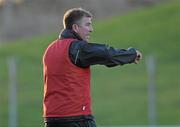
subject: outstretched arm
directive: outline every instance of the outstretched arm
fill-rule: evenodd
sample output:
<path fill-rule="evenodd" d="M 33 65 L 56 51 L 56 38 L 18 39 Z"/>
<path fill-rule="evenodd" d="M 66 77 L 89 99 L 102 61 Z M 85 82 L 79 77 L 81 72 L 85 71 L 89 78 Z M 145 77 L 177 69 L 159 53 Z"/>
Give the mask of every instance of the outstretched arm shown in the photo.
<path fill-rule="evenodd" d="M 113 67 L 118 65 L 122 65 L 130 63 L 138 63 L 140 59 L 141 58 L 137 57 L 140 53 L 140 52 L 133 48 L 125 49 L 118 49 L 102 44 L 88 43 L 84 41 L 76 41 L 71 44 L 69 51 L 70 58 L 72 62 L 76 65 L 80 67 L 89 67 L 87 66 L 98 64 L 105 65 L 109 67 Z"/>

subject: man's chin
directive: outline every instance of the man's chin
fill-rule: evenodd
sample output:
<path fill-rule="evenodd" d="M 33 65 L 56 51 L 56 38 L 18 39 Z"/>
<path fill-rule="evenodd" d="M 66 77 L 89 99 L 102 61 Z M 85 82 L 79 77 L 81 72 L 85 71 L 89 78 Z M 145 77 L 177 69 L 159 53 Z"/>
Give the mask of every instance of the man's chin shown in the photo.
<path fill-rule="evenodd" d="M 89 38 L 85 38 L 82 40 L 86 41 L 89 41 Z"/>

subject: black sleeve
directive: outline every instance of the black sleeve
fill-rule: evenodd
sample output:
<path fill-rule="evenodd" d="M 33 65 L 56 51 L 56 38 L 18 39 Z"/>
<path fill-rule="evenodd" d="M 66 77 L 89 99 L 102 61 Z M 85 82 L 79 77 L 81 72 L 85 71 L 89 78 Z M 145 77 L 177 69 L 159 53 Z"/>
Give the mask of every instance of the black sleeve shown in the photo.
<path fill-rule="evenodd" d="M 77 65 L 77 66 L 85 68 L 86 67 L 97 64 L 105 65 L 108 67 L 113 67 L 119 65 L 127 64 L 129 63 L 133 63 L 135 59 L 136 55 L 136 51 L 134 48 L 124 49 L 116 49 L 112 47 L 110 47 L 104 44 L 102 44 L 88 43 L 84 41 L 75 41 L 70 45 L 69 52 L 70 58 L 73 64 Z"/>

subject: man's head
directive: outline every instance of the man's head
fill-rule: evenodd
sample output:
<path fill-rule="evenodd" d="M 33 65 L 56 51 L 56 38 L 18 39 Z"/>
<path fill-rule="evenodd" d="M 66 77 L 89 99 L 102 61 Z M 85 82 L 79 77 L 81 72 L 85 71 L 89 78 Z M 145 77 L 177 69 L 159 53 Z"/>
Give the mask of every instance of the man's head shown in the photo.
<path fill-rule="evenodd" d="M 64 15 L 63 22 L 65 30 L 66 29 L 70 29 L 76 32 L 83 40 L 88 41 L 90 33 L 93 31 L 92 24 L 92 14 L 89 12 L 81 8 L 75 8 L 68 10 Z"/>

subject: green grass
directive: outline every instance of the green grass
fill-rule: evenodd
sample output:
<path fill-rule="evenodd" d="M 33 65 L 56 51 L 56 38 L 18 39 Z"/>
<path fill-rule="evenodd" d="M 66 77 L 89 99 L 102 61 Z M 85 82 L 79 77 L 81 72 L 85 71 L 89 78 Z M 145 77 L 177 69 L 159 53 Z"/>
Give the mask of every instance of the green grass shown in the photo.
<path fill-rule="evenodd" d="M 174 3 L 175 4 L 170 3 L 156 6 L 152 8 L 137 10 L 126 15 L 109 19 L 98 21 L 95 22 L 94 27 L 95 31 L 92 35 L 92 41 L 95 42 L 105 43 L 109 45 L 121 48 L 135 47 L 143 52 L 144 58 L 140 64 L 136 65 L 127 65 L 115 67 L 110 69 L 103 66 L 92 66 L 92 81 L 93 110 L 99 125 L 144 125 L 148 124 L 148 114 L 147 110 L 148 100 L 148 92 L 147 88 L 148 80 L 145 61 L 146 57 L 150 54 L 156 55 L 157 61 L 157 73 L 156 77 L 157 81 L 156 84 L 157 92 L 156 96 L 157 106 L 157 124 L 173 125 L 180 124 L 180 103 L 179 99 L 180 95 L 180 57 L 179 53 L 180 49 L 180 2 Z M 5 127 L 7 126 L 8 118 L 8 91 L 8 79 L 7 58 L 11 56 L 16 56 L 18 65 L 17 63 L 18 103 L 18 117 L 19 127 L 30 127 L 43 126 L 42 109 L 43 86 L 42 63 L 41 61 L 44 50 L 50 42 L 57 38 L 58 34 L 53 34 L 49 36 L 41 37 L 30 40 L 23 40 L 15 42 L 12 44 L 0 44 L 0 83 L 1 87 L 0 92 L 0 126 Z"/>

